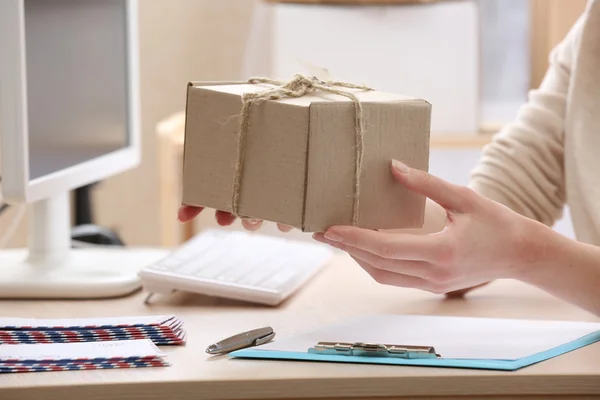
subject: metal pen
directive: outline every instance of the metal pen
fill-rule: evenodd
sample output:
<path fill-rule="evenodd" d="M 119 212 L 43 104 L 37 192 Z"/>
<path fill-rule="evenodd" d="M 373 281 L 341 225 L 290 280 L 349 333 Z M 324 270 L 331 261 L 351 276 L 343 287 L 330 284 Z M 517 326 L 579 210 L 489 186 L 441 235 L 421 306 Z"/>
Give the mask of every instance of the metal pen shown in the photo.
<path fill-rule="evenodd" d="M 275 333 L 271 327 L 264 327 L 237 334 L 209 346 L 205 351 L 209 354 L 223 354 L 240 349 L 260 345 L 267 343 L 273 339 L 275 335 Z"/>

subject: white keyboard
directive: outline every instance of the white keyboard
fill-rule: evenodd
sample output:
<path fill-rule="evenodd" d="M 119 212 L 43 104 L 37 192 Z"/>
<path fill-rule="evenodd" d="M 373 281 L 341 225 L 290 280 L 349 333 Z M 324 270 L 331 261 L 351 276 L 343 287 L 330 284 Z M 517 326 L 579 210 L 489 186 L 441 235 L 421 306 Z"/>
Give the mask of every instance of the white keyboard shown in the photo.
<path fill-rule="evenodd" d="M 173 251 L 165 258 L 140 272 L 143 286 L 150 294 L 159 293 L 165 294 L 175 291 L 184 291 L 269 305 L 277 305 L 294 293 L 327 264 L 334 253 L 332 249 L 322 244 L 271 236 L 243 231 L 216 230 L 203 231 Z"/>

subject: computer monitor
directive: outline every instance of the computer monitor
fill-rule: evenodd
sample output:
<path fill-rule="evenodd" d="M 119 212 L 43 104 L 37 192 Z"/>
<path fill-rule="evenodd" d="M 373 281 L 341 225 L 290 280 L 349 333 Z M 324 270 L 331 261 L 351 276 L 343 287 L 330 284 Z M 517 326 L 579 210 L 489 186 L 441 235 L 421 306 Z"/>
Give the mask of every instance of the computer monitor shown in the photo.
<path fill-rule="evenodd" d="M 140 140 L 137 23 L 137 1 L 130 0 L 1 0 L 0 5 L 0 137 L 1 178 L 0 185 L 4 202 L 26 206 L 29 210 L 28 248 L 24 249 L 0 249 L 0 298 L 92 298 L 117 296 L 131 293 L 140 287 L 139 270 L 165 254 L 159 249 L 101 248 L 72 249 L 70 193 L 73 189 L 99 181 L 138 165 L 140 158 Z"/>

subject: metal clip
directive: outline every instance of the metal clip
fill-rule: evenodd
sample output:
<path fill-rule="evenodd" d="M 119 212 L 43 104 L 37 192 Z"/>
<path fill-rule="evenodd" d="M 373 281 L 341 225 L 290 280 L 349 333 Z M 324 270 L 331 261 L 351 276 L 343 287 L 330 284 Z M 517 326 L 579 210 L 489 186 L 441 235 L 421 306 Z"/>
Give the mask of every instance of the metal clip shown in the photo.
<path fill-rule="evenodd" d="M 353 343 L 337 342 L 320 342 L 316 345 L 308 350 L 309 353 L 318 354 L 336 355 L 374 357 L 393 357 L 410 359 L 433 358 L 440 358 L 441 356 L 435 352 L 434 347 L 428 346 L 418 346 L 396 345 L 357 342 Z"/>

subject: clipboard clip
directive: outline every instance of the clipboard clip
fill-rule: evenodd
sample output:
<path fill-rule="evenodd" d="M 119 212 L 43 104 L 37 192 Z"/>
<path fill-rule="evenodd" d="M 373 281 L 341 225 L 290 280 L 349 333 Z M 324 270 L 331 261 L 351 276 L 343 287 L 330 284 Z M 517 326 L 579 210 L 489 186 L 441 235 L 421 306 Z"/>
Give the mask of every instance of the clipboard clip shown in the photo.
<path fill-rule="evenodd" d="M 396 345 L 357 342 L 353 343 L 337 342 L 318 342 L 315 346 L 310 348 L 308 352 L 313 354 L 332 355 L 354 356 L 363 357 L 389 357 L 409 359 L 419 359 L 442 358 L 436 352 L 433 346 L 418 346 Z"/>

